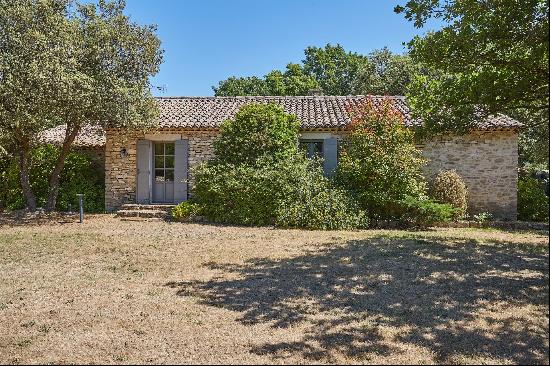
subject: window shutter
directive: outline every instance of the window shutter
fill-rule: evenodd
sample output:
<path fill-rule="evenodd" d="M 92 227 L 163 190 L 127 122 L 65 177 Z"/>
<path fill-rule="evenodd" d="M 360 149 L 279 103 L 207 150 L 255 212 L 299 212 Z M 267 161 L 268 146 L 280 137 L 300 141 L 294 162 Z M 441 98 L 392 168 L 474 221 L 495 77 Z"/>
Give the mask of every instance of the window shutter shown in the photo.
<path fill-rule="evenodd" d="M 337 166 L 338 152 L 338 141 L 335 137 L 324 139 L 323 144 L 323 152 L 324 162 L 323 166 L 324 170 L 324 174 L 329 177 L 333 175 L 335 171 Z"/>
<path fill-rule="evenodd" d="M 187 200 L 188 174 L 188 140 L 175 140 L 175 155 L 174 178 L 174 203 L 177 204 Z"/>
<path fill-rule="evenodd" d="M 137 145 L 137 187 L 136 199 L 137 203 L 150 204 L 151 180 L 151 142 L 147 140 L 138 140 Z"/>

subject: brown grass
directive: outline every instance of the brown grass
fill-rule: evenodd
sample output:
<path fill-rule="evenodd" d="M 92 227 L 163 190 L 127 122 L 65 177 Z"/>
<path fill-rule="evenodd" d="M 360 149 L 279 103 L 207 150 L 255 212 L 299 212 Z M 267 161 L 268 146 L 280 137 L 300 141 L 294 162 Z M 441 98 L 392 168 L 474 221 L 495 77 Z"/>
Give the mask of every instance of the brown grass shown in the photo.
<path fill-rule="evenodd" d="M 122 221 L 107 215 L 91 216 L 81 225 L 68 218 L 47 220 L 38 225 L 5 220 L 0 225 L 0 363 L 424 363 L 548 363 L 548 234 L 474 229 L 440 229 L 422 232 L 387 231 L 319 232 L 136 221 Z"/>

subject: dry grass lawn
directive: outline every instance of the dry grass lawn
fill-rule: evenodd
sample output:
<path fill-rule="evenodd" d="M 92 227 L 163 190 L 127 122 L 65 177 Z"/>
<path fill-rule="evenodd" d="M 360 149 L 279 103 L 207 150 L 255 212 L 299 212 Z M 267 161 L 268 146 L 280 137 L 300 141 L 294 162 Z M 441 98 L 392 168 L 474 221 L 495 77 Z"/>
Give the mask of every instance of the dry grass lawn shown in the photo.
<path fill-rule="evenodd" d="M 472 229 L 440 229 L 422 232 L 387 231 L 321 232 L 121 220 L 106 214 L 89 217 L 83 225 L 74 222 L 16 223 L 0 219 L 0 363 L 396 363 L 548 363 L 548 233 L 518 232 Z"/>

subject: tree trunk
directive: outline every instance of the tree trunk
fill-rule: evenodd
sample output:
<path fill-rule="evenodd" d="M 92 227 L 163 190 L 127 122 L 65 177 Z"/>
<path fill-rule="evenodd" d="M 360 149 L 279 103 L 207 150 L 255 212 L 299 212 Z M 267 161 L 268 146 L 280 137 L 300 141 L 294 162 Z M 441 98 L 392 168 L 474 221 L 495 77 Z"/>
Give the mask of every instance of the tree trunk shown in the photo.
<path fill-rule="evenodd" d="M 35 197 L 31 187 L 30 182 L 28 168 L 28 158 L 30 149 L 28 141 L 23 141 L 19 147 L 19 159 L 20 177 L 20 181 L 23 193 L 27 203 L 27 208 L 31 211 L 36 211 L 37 206 Z"/>
<path fill-rule="evenodd" d="M 46 211 L 50 212 L 54 210 L 56 206 L 59 191 L 60 179 L 61 173 L 64 167 L 65 161 L 69 153 L 73 143 L 77 135 L 80 130 L 80 126 L 69 127 L 68 125 L 64 141 L 62 145 L 60 153 L 50 177 L 49 184 L 49 193 L 48 200 L 45 207 Z"/>

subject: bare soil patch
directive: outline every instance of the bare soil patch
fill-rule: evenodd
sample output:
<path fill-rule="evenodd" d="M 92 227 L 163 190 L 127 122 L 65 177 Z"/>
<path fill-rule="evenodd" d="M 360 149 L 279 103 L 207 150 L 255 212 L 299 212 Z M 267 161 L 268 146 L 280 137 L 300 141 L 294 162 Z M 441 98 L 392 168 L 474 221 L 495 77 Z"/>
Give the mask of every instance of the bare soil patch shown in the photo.
<path fill-rule="evenodd" d="M 548 363 L 548 234 L 465 228 L 443 228 L 419 232 L 380 230 L 351 232 L 337 231 L 327 232 L 172 223 L 157 221 L 123 221 L 110 215 L 91 215 L 80 225 L 76 217 L 44 220 L 40 223 L 0 220 L 0 363 L 409 363 Z"/>

